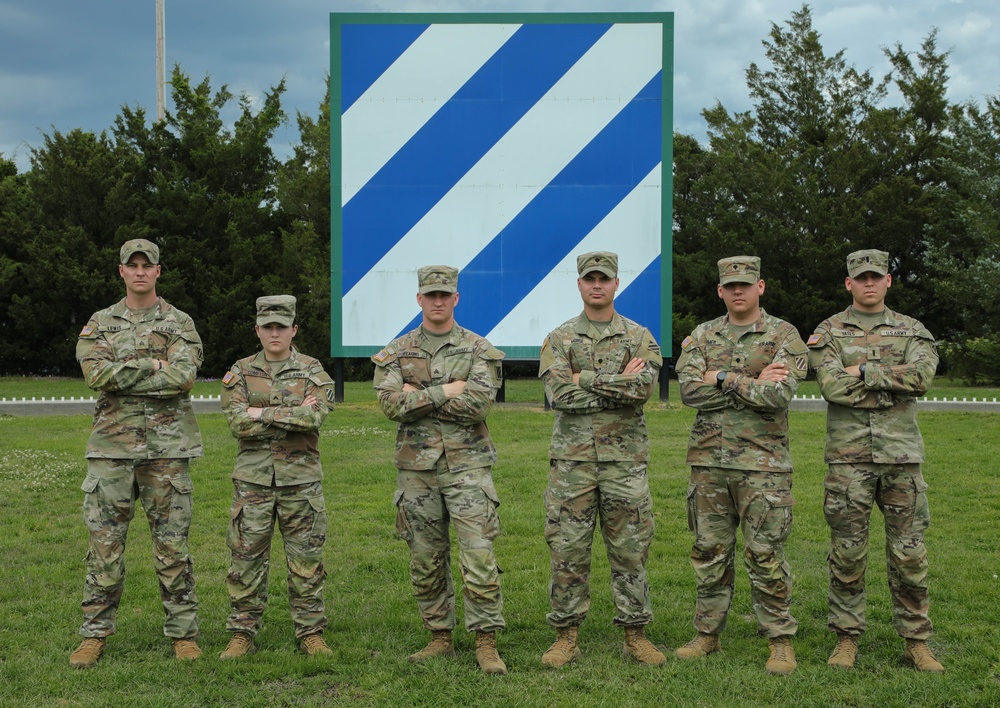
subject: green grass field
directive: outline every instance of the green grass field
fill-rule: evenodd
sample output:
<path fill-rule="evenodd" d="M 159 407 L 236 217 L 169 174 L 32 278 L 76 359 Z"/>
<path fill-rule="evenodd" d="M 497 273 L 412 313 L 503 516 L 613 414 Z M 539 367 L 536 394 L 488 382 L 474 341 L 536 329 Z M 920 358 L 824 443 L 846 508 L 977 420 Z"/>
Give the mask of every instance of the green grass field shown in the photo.
<path fill-rule="evenodd" d="M 855 672 L 835 672 L 825 665 L 834 640 L 826 629 L 826 529 L 822 516 L 824 415 L 791 413 L 797 507 L 787 555 L 795 577 L 798 670 L 786 679 L 765 675 L 766 641 L 756 636 L 745 572 L 739 568 L 736 596 L 720 654 L 698 663 L 669 660 L 665 668 L 648 669 L 621 660 L 622 632 L 613 626 L 607 565 L 601 541 L 595 541 L 591 614 L 581 630 L 582 659 L 564 671 L 545 670 L 538 660 L 554 637 L 547 624 L 548 551 L 542 536 L 548 441 L 553 418 L 538 405 L 498 406 L 489 419 L 501 458 L 494 471 L 504 531 L 497 543 L 508 627 L 498 642 L 511 674 L 488 678 L 476 671 L 472 638 L 460 631 L 457 658 L 415 666 L 405 658 L 427 641 L 408 582 L 406 545 L 394 535 L 393 425 L 382 417 L 366 384 L 348 384 L 347 401 L 328 416 L 321 436 L 330 529 L 326 552 L 330 658 L 310 660 L 296 651 L 288 612 L 281 544 L 274 547 L 270 603 L 256 656 L 223 664 L 216 657 L 226 644 L 225 535 L 231 495 L 230 471 L 236 447 L 220 414 L 199 415 L 207 454 L 191 468 L 196 487 L 191 543 L 198 585 L 203 659 L 179 665 L 162 633 L 162 612 L 151 564 L 147 522 L 139 512 L 130 534 L 127 583 L 117 630 L 101 663 L 89 672 L 70 669 L 67 655 L 77 645 L 86 535 L 81 513 L 84 446 L 91 426 L 88 415 L 0 419 L 0 558 L 5 572 L 0 587 L 0 706 L 194 706 L 433 705 L 592 706 L 717 705 L 984 706 L 1000 704 L 1000 553 L 1000 483 L 994 459 L 1000 416 L 925 411 L 920 416 L 930 458 L 923 469 L 930 488 L 932 524 L 927 536 L 931 573 L 931 615 L 937 630 L 931 644 L 948 670 L 944 676 L 919 675 L 902 663 L 902 641 L 892 632 L 880 515 L 874 516 L 868 603 L 869 626 Z M 657 525 L 649 566 L 655 619 L 647 634 L 662 647 L 675 647 L 690 639 L 694 594 L 684 502 L 688 473 L 683 457 L 693 412 L 675 404 L 652 403 L 647 412 L 654 448 L 650 470 Z M 537 382 L 510 382 L 508 400 L 539 401 Z M 14 379 L 1 379 L 3 397 Z"/>

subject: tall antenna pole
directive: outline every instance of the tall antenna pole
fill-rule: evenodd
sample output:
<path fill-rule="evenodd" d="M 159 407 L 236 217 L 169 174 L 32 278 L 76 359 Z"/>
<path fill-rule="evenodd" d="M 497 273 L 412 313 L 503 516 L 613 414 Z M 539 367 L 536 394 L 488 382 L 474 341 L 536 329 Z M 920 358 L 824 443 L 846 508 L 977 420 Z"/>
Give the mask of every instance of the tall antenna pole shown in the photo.
<path fill-rule="evenodd" d="M 164 11 L 164 0 L 156 0 L 156 97 L 157 121 L 163 121 L 165 116 L 165 78 L 164 55 L 165 40 Z"/>

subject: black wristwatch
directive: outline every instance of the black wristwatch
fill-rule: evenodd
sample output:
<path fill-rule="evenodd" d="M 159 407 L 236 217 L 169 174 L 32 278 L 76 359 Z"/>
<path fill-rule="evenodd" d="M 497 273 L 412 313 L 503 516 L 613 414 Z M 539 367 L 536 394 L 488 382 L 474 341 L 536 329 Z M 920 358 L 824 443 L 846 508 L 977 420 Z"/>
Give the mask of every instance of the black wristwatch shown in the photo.
<path fill-rule="evenodd" d="M 716 378 L 716 388 L 721 389 L 727 375 L 727 372 L 723 371 L 718 371 Z"/>
<path fill-rule="evenodd" d="M 866 363 L 862 363 L 859 367 L 860 376 L 861 380 L 865 378 L 866 367 Z"/>

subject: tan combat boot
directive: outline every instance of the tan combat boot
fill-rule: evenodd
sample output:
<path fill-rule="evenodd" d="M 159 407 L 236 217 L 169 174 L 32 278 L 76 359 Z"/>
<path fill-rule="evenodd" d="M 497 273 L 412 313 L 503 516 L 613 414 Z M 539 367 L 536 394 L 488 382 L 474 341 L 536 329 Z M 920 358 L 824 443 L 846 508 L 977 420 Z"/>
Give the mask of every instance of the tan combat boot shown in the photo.
<path fill-rule="evenodd" d="M 675 651 L 676 657 L 683 660 L 702 658 L 710 654 L 721 650 L 721 641 L 718 635 L 712 634 L 699 633 L 690 641 Z"/>
<path fill-rule="evenodd" d="M 420 663 L 438 656 L 454 656 L 455 652 L 452 639 L 452 632 L 449 630 L 433 630 L 431 640 L 425 648 L 409 656 L 409 661 L 413 663 Z"/>
<path fill-rule="evenodd" d="M 495 633 L 491 632 L 476 632 L 476 657 L 478 665 L 485 674 L 492 675 L 492 674 L 503 675 L 507 675 L 507 668 L 500 656 L 496 648 Z"/>
<path fill-rule="evenodd" d="M 76 650 L 73 651 L 70 657 L 70 665 L 74 668 L 90 668 L 94 666 L 101 657 L 105 649 L 106 641 L 105 637 L 90 637 L 83 640 Z"/>
<path fill-rule="evenodd" d="M 848 634 L 838 633 L 838 638 L 837 643 L 827 663 L 832 667 L 846 669 L 852 669 L 855 665 L 858 649 L 857 637 Z"/>
<path fill-rule="evenodd" d="M 299 647 L 302 652 L 311 657 L 321 655 L 332 655 L 333 652 L 325 642 L 321 632 L 318 632 L 304 636 L 300 642 Z"/>
<path fill-rule="evenodd" d="M 661 666 L 666 662 L 666 658 L 645 636 L 643 626 L 625 626 L 625 634 L 624 653 L 640 663 L 651 666 Z"/>
<path fill-rule="evenodd" d="M 577 626 L 557 628 L 557 639 L 553 644 L 543 655 L 541 661 L 543 665 L 554 668 L 560 668 L 576 660 L 582 654 L 577 646 L 578 630 Z"/>
<path fill-rule="evenodd" d="M 906 639 L 906 647 L 904 656 L 908 663 L 912 664 L 916 670 L 924 672 L 937 673 L 944 673 L 945 670 L 943 666 L 934 656 L 929 646 L 925 640 L 911 639 Z"/>
<path fill-rule="evenodd" d="M 173 639 L 173 647 L 175 658 L 182 661 L 193 661 L 199 658 L 202 652 L 196 642 L 195 638 L 191 638 L 177 639 Z"/>
<path fill-rule="evenodd" d="M 769 645 L 770 655 L 765 667 L 768 674 L 776 675 L 787 675 L 793 672 L 797 665 L 793 648 L 790 636 L 781 636 L 768 639 Z"/>
<path fill-rule="evenodd" d="M 230 639 L 226 648 L 219 656 L 219 660 L 227 660 L 239 658 L 254 653 L 256 649 L 253 638 L 250 634 L 243 632 L 235 632 Z"/>

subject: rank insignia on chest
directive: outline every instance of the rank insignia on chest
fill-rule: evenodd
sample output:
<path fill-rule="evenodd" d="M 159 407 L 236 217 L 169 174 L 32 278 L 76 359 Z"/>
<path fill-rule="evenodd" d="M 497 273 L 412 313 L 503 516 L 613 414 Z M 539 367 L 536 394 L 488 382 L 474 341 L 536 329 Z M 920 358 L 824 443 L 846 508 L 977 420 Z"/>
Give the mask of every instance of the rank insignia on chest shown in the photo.
<path fill-rule="evenodd" d="M 221 381 L 224 386 L 230 386 L 236 379 L 236 375 L 232 371 L 228 371 L 224 376 Z"/>
<path fill-rule="evenodd" d="M 820 342 L 821 338 L 821 334 L 812 334 L 806 342 L 807 346 L 812 347 L 816 345 Z"/>

